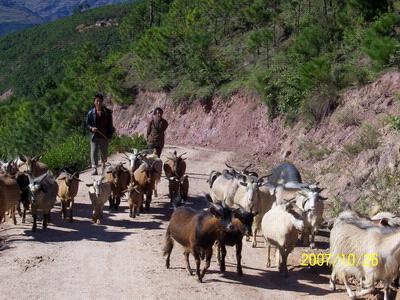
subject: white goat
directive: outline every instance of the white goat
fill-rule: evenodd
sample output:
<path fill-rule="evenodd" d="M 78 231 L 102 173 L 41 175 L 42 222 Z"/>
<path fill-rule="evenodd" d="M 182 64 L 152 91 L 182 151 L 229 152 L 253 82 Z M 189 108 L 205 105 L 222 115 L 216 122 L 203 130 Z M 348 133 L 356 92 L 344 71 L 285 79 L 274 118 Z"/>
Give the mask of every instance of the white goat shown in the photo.
<path fill-rule="evenodd" d="M 270 255 L 271 245 L 277 247 L 279 254 L 275 252 L 276 259 L 279 272 L 283 272 L 286 278 L 288 274 L 287 265 L 287 257 L 294 248 L 298 238 L 298 230 L 303 230 L 304 224 L 302 212 L 294 203 L 289 202 L 284 204 L 276 204 L 263 216 L 262 223 L 262 231 L 268 245 L 267 250 L 267 267 L 271 266 Z"/>
<path fill-rule="evenodd" d="M 253 236 L 252 242 L 252 246 L 254 249 L 257 245 L 257 234 L 260 229 L 261 231 L 261 225 L 264 214 L 271 209 L 273 204 L 275 200 L 275 186 L 271 184 L 262 184 L 258 189 L 258 200 L 255 204 L 254 210 L 258 213 L 254 217 L 252 228 Z"/>
<path fill-rule="evenodd" d="M 111 194 L 111 187 L 109 182 L 103 182 L 104 177 L 103 175 L 100 179 L 92 178 L 93 182 L 85 185 L 89 187 L 89 196 L 92 203 L 93 209 L 93 222 L 100 224 L 100 221 L 103 217 L 103 208 L 105 203 L 109 198 Z"/>
<path fill-rule="evenodd" d="M 295 199 L 297 206 L 304 211 L 304 222 L 305 220 L 304 229 L 301 235 L 302 244 L 307 246 L 309 245 L 311 249 L 315 248 L 315 235 L 318 229 L 323 220 L 324 205 L 323 200 L 327 200 L 327 198 L 320 196 L 320 192 L 324 189 L 317 187 L 317 184 L 307 184 L 301 183 L 289 182 L 282 185 L 279 184 L 276 188 L 276 199 L 277 203 L 284 203 L 291 199 Z"/>
<path fill-rule="evenodd" d="M 362 296 L 372 292 L 375 288 L 375 282 L 381 279 L 384 283 L 384 299 L 388 300 L 389 285 L 398 275 L 400 264 L 400 229 L 389 228 L 377 225 L 367 220 L 346 218 L 336 222 L 331 231 L 330 240 L 330 249 L 331 255 L 330 262 L 333 267 L 330 281 L 330 285 L 333 290 L 335 289 L 335 283 L 334 281 L 336 276 L 343 281 L 349 296 L 353 298 Z M 353 292 L 350 287 L 347 280 L 348 276 L 354 276 L 362 282 L 363 289 L 359 292 Z M 354 257 L 354 263 L 349 263 L 349 256 Z"/>

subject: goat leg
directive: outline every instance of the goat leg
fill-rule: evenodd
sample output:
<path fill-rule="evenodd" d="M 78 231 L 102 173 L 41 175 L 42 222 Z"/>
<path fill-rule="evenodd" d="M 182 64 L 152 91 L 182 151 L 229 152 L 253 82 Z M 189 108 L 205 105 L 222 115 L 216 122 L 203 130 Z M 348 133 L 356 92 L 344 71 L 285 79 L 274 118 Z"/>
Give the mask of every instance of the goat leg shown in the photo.
<path fill-rule="evenodd" d="M 237 268 L 237 272 L 238 276 L 242 276 L 243 274 L 241 263 L 241 259 L 242 245 L 242 240 L 240 240 L 236 245 L 236 252 Z"/>
<path fill-rule="evenodd" d="M 335 272 L 333 269 L 332 271 L 329 282 L 331 291 L 335 291 L 336 289 L 336 285 L 335 281 L 336 277 Z"/>
<path fill-rule="evenodd" d="M 113 195 L 110 195 L 109 198 L 109 210 L 111 211 L 114 207 L 114 199 Z"/>
<path fill-rule="evenodd" d="M 37 227 L 37 215 L 35 214 L 33 214 L 33 220 L 32 231 L 36 231 Z"/>
<path fill-rule="evenodd" d="M 63 219 L 66 219 L 66 204 L 62 199 L 61 201 L 62 208 L 61 210 L 61 214 Z"/>
<path fill-rule="evenodd" d="M 151 190 L 147 192 L 146 195 L 145 209 L 147 212 L 150 208 L 150 204 L 152 200 L 152 192 Z"/>
<path fill-rule="evenodd" d="M 170 257 L 173 247 L 173 243 L 174 245 L 172 238 L 171 238 L 169 230 L 167 229 L 166 235 L 165 238 L 165 244 L 163 250 L 163 256 L 167 256 L 166 259 L 166 268 L 169 269 L 170 267 Z"/>
<path fill-rule="evenodd" d="M 257 244 L 257 237 L 256 239 L 258 229 L 256 228 L 258 227 L 254 227 L 253 231 L 252 242 L 252 248 L 256 248 Z M 248 236 L 246 236 L 246 241 L 249 241 L 250 239 L 250 237 Z"/>
<path fill-rule="evenodd" d="M 129 205 L 129 217 L 134 218 L 132 211 L 133 210 L 133 206 L 131 205 Z M 136 211 L 136 206 L 135 209 Z"/>
<path fill-rule="evenodd" d="M 226 268 L 225 263 L 226 252 L 226 248 L 225 244 L 221 243 L 219 243 L 219 247 L 217 248 L 219 248 L 221 252 L 220 265 L 220 270 L 221 272 L 225 272 Z"/>
<path fill-rule="evenodd" d="M 26 209 L 24 206 L 22 218 L 22 223 L 25 223 L 26 217 Z"/>
<path fill-rule="evenodd" d="M 202 272 L 201 277 L 200 283 L 201 281 L 202 283 L 202 280 L 206 272 L 210 266 L 210 263 L 212 255 L 212 247 L 209 247 L 211 248 L 205 250 L 206 254 L 206 260 L 205 265 Z"/>
<path fill-rule="evenodd" d="M 267 246 L 267 264 L 266 264 L 268 268 L 271 267 L 271 261 L 270 256 L 271 250 L 271 246 L 269 243 Z"/>
<path fill-rule="evenodd" d="M 189 257 L 190 251 L 185 250 L 184 253 L 185 259 L 186 261 L 187 271 L 190 273 L 188 274 L 192 276 L 193 274 L 192 270 L 190 266 Z"/>
<path fill-rule="evenodd" d="M 73 206 L 73 202 L 71 201 L 69 204 L 69 222 L 71 222 L 72 224 L 73 220 L 73 208 L 72 210 Z"/>
<path fill-rule="evenodd" d="M 114 207 L 117 212 L 118 209 L 120 204 L 121 198 L 118 194 L 116 197 L 115 195 L 115 203 Z"/>
<path fill-rule="evenodd" d="M 47 227 L 48 218 L 48 214 L 43 214 L 43 224 L 42 225 L 43 229 L 46 229 Z"/>
<path fill-rule="evenodd" d="M 195 250 L 194 252 L 193 250 L 193 255 L 195 259 L 196 265 L 196 274 L 198 277 L 198 281 L 201 282 L 202 282 L 202 277 L 200 271 L 200 264 L 201 262 L 200 257 L 200 253 L 199 253 Z"/>

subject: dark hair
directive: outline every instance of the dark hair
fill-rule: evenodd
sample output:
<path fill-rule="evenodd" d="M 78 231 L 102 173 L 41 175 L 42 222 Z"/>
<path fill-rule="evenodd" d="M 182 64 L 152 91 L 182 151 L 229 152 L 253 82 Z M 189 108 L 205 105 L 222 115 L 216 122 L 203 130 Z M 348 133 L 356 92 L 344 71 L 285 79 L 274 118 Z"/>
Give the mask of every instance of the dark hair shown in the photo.
<path fill-rule="evenodd" d="M 103 94 L 99 93 L 96 93 L 94 97 L 94 99 L 98 98 L 102 100 L 104 100 L 104 98 Z"/>
<path fill-rule="evenodd" d="M 158 112 L 159 113 L 163 114 L 163 109 L 159 107 L 157 107 L 158 108 L 155 108 L 153 113 L 155 116 Z"/>

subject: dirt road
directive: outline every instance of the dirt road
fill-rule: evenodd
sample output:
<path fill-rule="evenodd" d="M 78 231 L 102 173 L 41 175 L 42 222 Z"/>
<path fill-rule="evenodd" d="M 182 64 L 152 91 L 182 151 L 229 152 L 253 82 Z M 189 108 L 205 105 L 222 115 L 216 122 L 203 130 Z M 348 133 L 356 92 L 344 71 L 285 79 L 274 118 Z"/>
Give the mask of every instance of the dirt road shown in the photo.
<path fill-rule="evenodd" d="M 249 243 L 245 242 L 242 255 L 242 261 L 244 274 L 242 278 L 237 277 L 234 249 L 228 247 L 227 264 L 227 272 L 223 275 L 219 273 L 214 254 L 209 272 L 205 275 L 203 284 L 198 283 L 195 276 L 189 276 L 186 271 L 182 248 L 176 244 L 171 257 L 171 269 L 167 270 L 162 253 L 165 230 L 172 211 L 167 196 L 167 182 L 163 178 L 159 188 L 159 198 L 153 198 L 150 212 L 133 219 L 128 216 L 127 202 L 122 201 L 119 213 L 110 213 L 107 206 L 105 210 L 104 221 L 101 225 L 94 225 L 91 220 L 91 206 L 85 185 L 81 184 L 74 211 L 75 218 L 73 223 L 64 222 L 60 217 L 60 203 L 56 205 L 52 212 L 52 223 L 46 231 L 42 231 L 40 222 L 36 233 L 31 232 L 31 216 L 27 217 L 27 223 L 21 224 L 19 218 L 17 227 L 8 222 L 0 225 L 1 248 L 0 253 L 0 299 L 180 299 L 219 299 L 312 299 L 316 298 L 339 299 L 348 299 L 343 291 L 331 293 L 328 286 L 328 275 L 325 270 L 319 270 L 312 268 L 289 267 L 289 278 L 285 279 L 278 274 L 275 268 L 267 269 L 265 265 L 265 248 L 260 236 L 259 248 L 253 249 Z M 177 147 L 178 152 L 187 151 L 187 171 L 190 177 L 190 205 L 200 208 L 207 204 L 200 195 L 208 190 L 206 175 L 213 169 L 222 169 L 232 153 L 195 148 L 185 148 Z M 298 248 L 289 260 L 292 265 L 300 265 L 300 253 L 306 249 Z M 87 172 L 80 175 L 83 181 L 87 183 L 91 175 Z M 112 156 L 111 162 L 119 161 L 121 156 Z M 164 151 L 170 151 L 175 147 L 170 147 Z M 194 262 L 191 256 L 192 268 Z"/>

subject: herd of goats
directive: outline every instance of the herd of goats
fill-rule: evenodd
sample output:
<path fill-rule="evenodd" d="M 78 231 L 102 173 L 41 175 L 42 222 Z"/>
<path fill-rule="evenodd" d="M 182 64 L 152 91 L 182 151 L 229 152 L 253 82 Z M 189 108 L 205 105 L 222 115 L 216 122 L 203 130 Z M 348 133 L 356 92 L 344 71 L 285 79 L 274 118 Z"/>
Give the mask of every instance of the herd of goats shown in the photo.
<path fill-rule="evenodd" d="M 259 177 L 257 173 L 249 170 L 250 166 L 238 170 L 226 164 L 227 169 L 211 172 L 208 177 L 209 191 L 205 196 L 209 203 L 208 209 L 195 210 L 185 205 L 188 198 L 189 184 L 184 153 L 178 155 L 176 151 L 168 155 L 164 163 L 155 153 L 136 151 L 124 154 L 129 166 L 125 167 L 123 162 L 108 167 L 101 176 L 95 176 L 85 185 L 89 187 L 89 195 L 93 208 L 93 222 L 99 224 L 103 218 L 103 207 L 108 199 L 110 210 L 118 210 L 122 196 L 127 195 L 130 217 L 135 218 L 141 211 L 149 209 L 153 194 L 157 198 L 157 187 L 163 170 L 168 181 L 169 196 L 174 209 L 166 233 L 163 253 L 166 258 L 166 267 L 170 268 L 170 255 L 175 241 L 182 244 L 188 272 L 192 274 L 188 255 L 193 254 L 196 264 L 196 273 L 200 283 L 209 267 L 214 246 L 218 247 L 217 258 L 221 272 L 225 271 L 226 246 L 236 246 L 237 272 L 239 276 L 243 275 L 241 264 L 242 241 L 244 236 L 248 241 L 252 236 L 252 247 L 257 245 L 257 233 L 261 231 L 267 246 L 267 267 L 271 267 L 270 254 L 272 246 L 276 249 L 276 265 L 285 278 L 288 274 L 287 258 L 298 242 L 299 232 L 302 245 L 315 249 L 315 235 L 323 223 L 324 201 L 319 184 L 303 183 L 299 170 L 292 163 L 283 163 L 272 169 L 270 175 Z M 398 288 L 400 268 L 400 217 L 388 212 L 379 212 L 371 217 L 363 216 L 347 207 L 330 225 L 330 248 L 325 260 L 332 268 L 330 287 L 335 290 L 337 280 L 343 282 L 350 298 L 360 297 L 374 291 L 379 280 L 384 283 L 384 299 L 389 300 L 390 287 Z M 36 231 L 38 214 L 42 214 L 43 230 L 50 220 L 50 212 L 58 197 L 61 201 L 62 218 L 73 221 L 73 204 L 80 182 L 79 171 L 72 167 L 64 167 L 58 177 L 54 177 L 45 164 L 39 161 L 40 157 L 23 156 L 9 162 L 0 162 L 0 223 L 8 215 L 16 225 L 16 210 L 25 222 L 26 212 L 29 208 L 33 218 L 32 230 Z M 349 277 L 355 278 L 359 288 L 354 292 L 349 285 Z M 200 271 L 200 262 L 205 259 L 205 267 Z"/>

